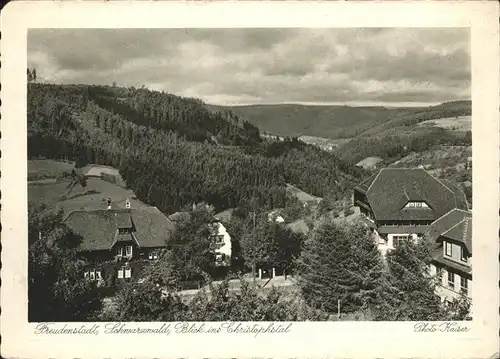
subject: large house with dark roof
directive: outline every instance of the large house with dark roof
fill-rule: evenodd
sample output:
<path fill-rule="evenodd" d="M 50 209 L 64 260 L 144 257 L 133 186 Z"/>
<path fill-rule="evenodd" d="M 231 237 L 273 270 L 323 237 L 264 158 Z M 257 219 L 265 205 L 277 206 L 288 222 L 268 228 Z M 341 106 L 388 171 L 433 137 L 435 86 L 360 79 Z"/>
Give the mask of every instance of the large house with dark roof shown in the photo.
<path fill-rule="evenodd" d="M 458 187 L 446 180 L 439 180 L 421 168 L 410 169 L 406 168 L 383 168 L 354 188 L 353 202 L 359 209 L 366 224 L 372 228 L 381 250 L 393 249 L 402 240 L 421 238 L 430 224 L 454 208 L 467 210 L 468 206 L 465 195 Z"/>
<path fill-rule="evenodd" d="M 166 243 L 175 229 L 175 225 L 162 213 L 155 207 L 147 207 L 138 209 L 126 208 L 113 208 L 106 209 L 72 212 L 65 220 L 66 225 L 72 230 L 80 242 L 78 248 L 81 254 L 89 263 L 85 276 L 92 280 L 104 280 L 109 283 L 117 279 L 136 277 L 145 261 L 158 259 L 160 250 L 165 247 Z"/>
<path fill-rule="evenodd" d="M 450 302 L 464 294 L 471 299 L 472 275 L 472 212 L 458 209 L 453 209 L 431 224 L 425 234 L 428 237 L 435 243 L 432 262 L 430 266 L 430 271 L 431 275 L 437 275 L 439 282 L 436 293 L 440 296 L 442 301 Z"/>

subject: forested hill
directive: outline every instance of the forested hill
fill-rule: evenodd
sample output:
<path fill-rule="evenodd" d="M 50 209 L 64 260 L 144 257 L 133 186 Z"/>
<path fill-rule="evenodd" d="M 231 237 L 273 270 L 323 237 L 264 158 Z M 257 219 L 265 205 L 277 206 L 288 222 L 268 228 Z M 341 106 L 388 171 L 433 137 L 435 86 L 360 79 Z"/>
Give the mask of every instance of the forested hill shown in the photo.
<path fill-rule="evenodd" d="M 169 213 L 180 209 L 194 202 L 205 201 L 212 204 L 218 209 L 255 204 L 262 208 L 281 207 L 293 199 L 287 197 L 285 183 L 291 183 L 316 196 L 333 195 L 337 197 L 348 194 L 347 190 L 365 174 L 349 166 L 335 156 L 293 139 L 282 142 L 261 141 L 258 128 L 240 119 L 230 111 L 209 111 L 201 101 L 143 89 L 79 85 L 53 85 L 30 83 L 28 87 L 28 157 L 61 158 L 75 160 L 78 167 L 90 162 L 117 167 L 130 188 L 134 190 L 139 199 Z"/>
<path fill-rule="evenodd" d="M 275 135 L 288 136 L 314 136 L 333 139 L 355 137 L 361 134 L 376 132 L 403 122 L 414 121 L 420 122 L 445 117 L 452 117 L 471 114 L 471 101 L 453 101 L 430 107 L 385 107 L 379 106 L 361 107 L 333 105 L 270 104 L 270 105 L 229 106 L 227 107 L 215 106 L 210 107 L 217 110 L 225 108 L 231 111 L 243 119 L 257 126 L 262 130 Z"/>

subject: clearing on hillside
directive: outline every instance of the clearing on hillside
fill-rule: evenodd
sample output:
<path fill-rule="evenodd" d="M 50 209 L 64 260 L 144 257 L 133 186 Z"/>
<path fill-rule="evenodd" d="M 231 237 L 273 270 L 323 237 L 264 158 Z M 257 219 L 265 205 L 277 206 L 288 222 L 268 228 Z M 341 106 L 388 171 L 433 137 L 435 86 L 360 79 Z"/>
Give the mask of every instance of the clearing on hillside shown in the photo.
<path fill-rule="evenodd" d="M 321 197 L 317 197 L 305 192 L 291 184 L 287 184 L 286 187 L 287 192 L 293 195 L 300 201 L 304 203 L 318 204 L 322 199 Z"/>
<path fill-rule="evenodd" d="M 86 187 L 82 188 L 79 184 L 75 185 L 65 199 L 61 199 L 68 191 L 71 181 L 67 180 L 55 183 L 45 184 L 32 184 L 28 185 L 28 198 L 29 202 L 44 204 L 63 210 L 66 215 L 75 210 L 82 210 L 103 209 L 107 208 L 107 201 L 109 196 L 112 202 L 112 206 L 118 208 L 125 208 L 125 203 L 128 197 L 130 200 L 132 208 L 143 208 L 148 206 L 142 202 L 136 199 L 135 194 L 132 190 L 126 189 L 98 178 L 88 178 Z"/>
<path fill-rule="evenodd" d="M 356 164 L 356 166 L 361 167 L 368 170 L 374 169 L 376 168 L 378 163 L 382 162 L 384 160 L 380 157 L 375 156 L 373 157 L 369 157 L 365 158 Z"/>
<path fill-rule="evenodd" d="M 444 118 L 432 120 L 425 121 L 420 123 L 419 126 L 430 126 L 439 127 L 450 130 L 455 131 L 470 131 L 472 128 L 472 123 L 471 116 L 469 115 L 467 116 L 461 116 Z"/>
<path fill-rule="evenodd" d="M 106 181 L 117 184 L 122 187 L 126 187 L 125 182 L 117 169 L 109 166 L 93 164 L 89 164 L 83 168 L 83 172 L 85 176 L 92 177 L 97 177 L 101 178 Z"/>
<path fill-rule="evenodd" d="M 67 161 L 63 161 L 48 159 L 34 159 L 32 160 L 28 160 L 28 181 L 39 180 L 53 178 L 59 178 L 65 175 L 69 175 L 74 168 L 74 162 Z"/>

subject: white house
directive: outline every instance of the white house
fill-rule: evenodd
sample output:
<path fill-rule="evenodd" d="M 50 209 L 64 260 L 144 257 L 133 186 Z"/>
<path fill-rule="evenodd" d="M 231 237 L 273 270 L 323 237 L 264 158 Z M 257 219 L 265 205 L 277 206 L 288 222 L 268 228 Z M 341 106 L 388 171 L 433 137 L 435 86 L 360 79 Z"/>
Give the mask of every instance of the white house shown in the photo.
<path fill-rule="evenodd" d="M 231 262 L 232 246 L 231 242 L 231 238 L 225 227 L 220 220 L 216 219 L 212 222 L 213 232 L 213 239 L 215 244 L 218 248 L 215 250 L 216 262 L 216 266 L 230 266 Z"/>

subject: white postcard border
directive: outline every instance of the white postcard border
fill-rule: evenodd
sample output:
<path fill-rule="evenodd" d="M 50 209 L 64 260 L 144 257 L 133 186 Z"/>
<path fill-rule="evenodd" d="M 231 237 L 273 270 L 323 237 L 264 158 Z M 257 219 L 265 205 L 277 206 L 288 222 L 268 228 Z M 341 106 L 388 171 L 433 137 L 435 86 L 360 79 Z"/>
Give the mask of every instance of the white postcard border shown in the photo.
<path fill-rule="evenodd" d="M 195 2 L 84 2 L 12 2 L 1 13 L 1 73 L 2 89 L 1 124 L 2 254 L 1 327 L 3 356 L 10 357 L 98 358 L 207 357 L 423 357 L 456 358 L 492 356 L 498 349 L 498 276 L 499 142 L 499 79 L 498 4 L 491 2 L 408 2 L 386 3 L 356 2 Z M 473 294 L 475 317 L 467 333 L 434 332 L 430 333 L 414 333 L 412 322 L 357 322 L 295 323 L 288 334 L 266 334 L 257 337 L 239 334 L 127 335 L 34 335 L 35 324 L 27 324 L 27 197 L 26 74 L 27 28 L 83 28 L 87 27 L 110 28 L 270 27 L 471 27 L 472 68 L 474 221 L 474 283 Z"/>

